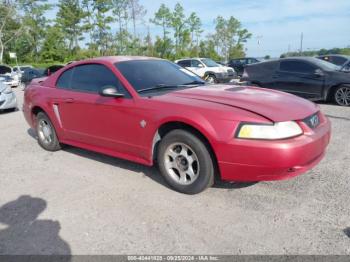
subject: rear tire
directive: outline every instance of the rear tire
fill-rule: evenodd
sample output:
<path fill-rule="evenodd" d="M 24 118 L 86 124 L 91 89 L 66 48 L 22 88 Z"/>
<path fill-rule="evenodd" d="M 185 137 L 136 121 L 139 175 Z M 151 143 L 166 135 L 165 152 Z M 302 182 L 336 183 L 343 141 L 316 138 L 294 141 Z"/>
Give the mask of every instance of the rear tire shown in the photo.
<path fill-rule="evenodd" d="M 36 129 L 38 140 L 39 145 L 44 149 L 48 151 L 53 151 L 51 152 L 57 151 L 61 149 L 61 146 L 57 137 L 56 132 L 52 123 L 46 114 L 42 112 L 39 112 L 36 117 Z"/>
<path fill-rule="evenodd" d="M 188 131 L 177 129 L 168 133 L 160 142 L 157 159 L 160 171 L 162 175 L 170 186 L 177 191 L 186 194 L 198 194 L 214 184 L 214 167 L 213 160 L 206 145 L 197 137 Z"/>
<path fill-rule="evenodd" d="M 350 106 L 350 86 L 345 85 L 341 85 L 334 90 L 333 95 L 333 102 L 340 106 Z"/>

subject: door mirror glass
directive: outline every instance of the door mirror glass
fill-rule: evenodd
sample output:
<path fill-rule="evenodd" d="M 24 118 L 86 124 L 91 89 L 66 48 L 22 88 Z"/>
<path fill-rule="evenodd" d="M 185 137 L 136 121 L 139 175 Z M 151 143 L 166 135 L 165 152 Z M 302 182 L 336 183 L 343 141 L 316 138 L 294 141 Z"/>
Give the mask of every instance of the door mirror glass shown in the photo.
<path fill-rule="evenodd" d="M 102 87 L 100 92 L 98 93 L 102 96 L 107 97 L 112 97 L 119 98 L 124 97 L 124 94 L 119 93 L 117 89 L 115 87 L 111 86 L 104 86 L 106 87 Z"/>

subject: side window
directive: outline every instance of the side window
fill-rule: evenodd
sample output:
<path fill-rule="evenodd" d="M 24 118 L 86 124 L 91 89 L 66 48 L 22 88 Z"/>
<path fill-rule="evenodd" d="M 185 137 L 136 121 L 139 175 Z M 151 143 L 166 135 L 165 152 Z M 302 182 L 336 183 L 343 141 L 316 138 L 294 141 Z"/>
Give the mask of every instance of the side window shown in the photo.
<path fill-rule="evenodd" d="M 59 78 L 56 84 L 56 85 L 58 88 L 69 89 L 72 87 L 70 86 L 73 72 L 74 68 L 72 68 L 63 72 Z"/>
<path fill-rule="evenodd" d="M 312 65 L 302 61 L 282 61 L 280 64 L 280 70 L 283 71 L 289 72 L 302 73 L 307 74 L 315 72 L 315 71 L 317 68 Z"/>
<path fill-rule="evenodd" d="M 179 65 L 182 67 L 191 67 L 191 61 L 189 60 L 181 60 L 183 61 L 179 61 L 178 64 Z"/>
<path fill-rule="evenodd" d="M 345 61 L 346 63 L 346 58 L 340 57 L 332 57 L 332 59 L 330 61 L 334 64 L 341 66 L 344 65 Z"/>
<path fill-rule="evenodd" d="M 117 88 L 118 92 L 123 93 L 126 97 L 130 97 L 129 93 L 125 89 L 115 75 L 108 68 L 103 65 L 99 64 L 90 64 L 86 65 L 82 65 L 74 67 L 74 71 L 71 82 L 71 87 L 73 90 L 90 92 L 94 93 L 98 93 L 103 87 L 108 86 L 112 86 Z"/>
<path fill-rule="evenodd" d="M 192 62 L 190 63 L 192 63 L 191 67 L 199 67 L 199 66 L 201 63 L 197 60 L 192 60 Z"/>

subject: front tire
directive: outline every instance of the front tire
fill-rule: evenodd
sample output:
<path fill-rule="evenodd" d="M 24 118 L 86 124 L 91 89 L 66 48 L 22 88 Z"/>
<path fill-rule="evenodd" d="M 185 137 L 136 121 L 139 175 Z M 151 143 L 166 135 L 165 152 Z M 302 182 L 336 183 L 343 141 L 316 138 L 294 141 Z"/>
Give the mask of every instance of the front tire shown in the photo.
<path fill-rule="evenodd" d="M 177 191 L 186 194 L 198 194 L 214 184 L 214 167 L 213 160 L 206 145 L 197 137 L 188 131 L 178 129 L 170 132 L 162 139 L 159 147 L 157 159 L 160 171 L 162 175 L 170 186 Z"/>
<path fill-rule="evenodd" d="M 212 84 L 216 84 L 218 82 L 216 77 L 214 76 L 216 75 L 210 74 L 205 77 L 207 78 L 205 78 L 208 83 Z"/>
<path fill-rule="evenodd" d="M 39 145 L 44 149 L 48 151 L 57 151 L 61 149 L 61 146 L 57 137 L 56 132 L 52 123 L 46 114 L 42 112 L 39 112 L 36 117 L 36 129 L 38 140 Z"/>
<path fill-rule="evenodd" d="M 333 100 L 337 105 L 342 106 L 350 106 L 350 86 L 342 85 L 338 87 L 334 90 Z"/>

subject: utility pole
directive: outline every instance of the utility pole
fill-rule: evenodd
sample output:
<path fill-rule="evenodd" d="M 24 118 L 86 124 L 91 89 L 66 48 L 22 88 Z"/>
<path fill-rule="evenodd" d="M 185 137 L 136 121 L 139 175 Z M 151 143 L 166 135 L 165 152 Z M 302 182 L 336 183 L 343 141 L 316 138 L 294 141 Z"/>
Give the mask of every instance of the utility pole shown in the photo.
<path fill-rule="evenodd" d="M 300 46 L 300 54 L 302 54 L 303 50 L 303 32 L 301 33 Z"/>

